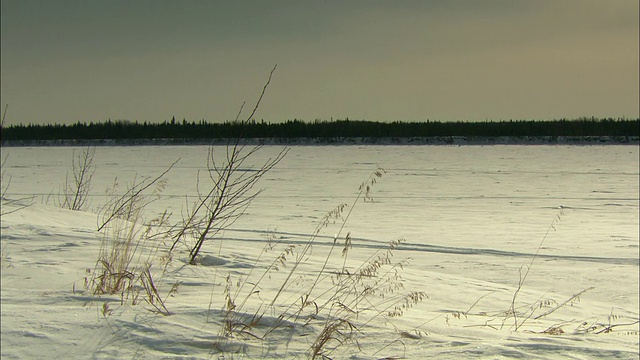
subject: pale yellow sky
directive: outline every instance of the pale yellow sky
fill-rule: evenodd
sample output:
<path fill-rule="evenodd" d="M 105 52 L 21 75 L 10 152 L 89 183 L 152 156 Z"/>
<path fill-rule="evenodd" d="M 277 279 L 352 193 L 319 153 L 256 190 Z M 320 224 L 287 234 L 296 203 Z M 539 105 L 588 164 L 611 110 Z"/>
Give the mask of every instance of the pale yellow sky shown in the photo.
<path fill-rule="evenodd" d="M 273 65 L 279 65 L 256 118 L 274 122 L 297 118 L 307 120 L 348 118 L 382 121 L 545 119 L 574 118 L 583 116 L 639 118 L 638 0 L 436 1 L 170 1 L 1 0 L 1 103 L 9 105 L 6 124 L 94 122 L 119 119 L 158 122 L 174 117 L 191 121 L 222 121 L 234 119 L 242 101 L 255 102 Z"/>

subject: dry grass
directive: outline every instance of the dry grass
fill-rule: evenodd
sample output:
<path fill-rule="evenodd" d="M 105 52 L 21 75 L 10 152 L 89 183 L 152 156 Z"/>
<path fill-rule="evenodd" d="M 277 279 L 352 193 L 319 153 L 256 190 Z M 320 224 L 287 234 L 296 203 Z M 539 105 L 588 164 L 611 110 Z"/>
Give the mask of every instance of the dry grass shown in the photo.
<path fill-rule="evenodd" d="M 512 315 L 514 323 L 513 327 L 516 331 L 530 318 L 534 315 L 536 306 L 531 306 L 525 313 L 521 315 L 519 321 L 519 313 L 516 308 L 516 304 L 518 296 L 537 257 L 551 230 L 556 231 L 556 224 L 560 222 L 564 214 L 562 207 L 556 216 L 552 221 L 536 250 L 535 254 L 533 256 L 529 265 L 525 267 L 524 266 L 519 269 L 519 280 L 511 302 L 510 315 Z"/>
<path fill-rule="evenodd" d="M 459 311 L 447 312 L 445 316 L 448 325 L 451 319 L 482 319 L 482 323 L 473 325 L 466 325 L 470 327 L 486 327 L 498 330 L 506 328 L 515 331 L 523 331 L 525 324 L 548 317 L 567 307 L 572 307 L 581 301 L 581 296 L 595 287 L 589 287 L 578 292 L 561 301 L 554 300 L 545 293 L 535 300 L 526 302 L 518 301 L 519 296 L 543 245 L 552 231 L 556 231 L 556 227 L 560 222 L 564 214 L 562 207 L 552 221 L 539 244 L 529 263 L 519 268 L 519 277 L 517 285 L 510 302 L 508 310 L 489 312 L 484 311 L 470 312 L 485 298 L 497 291 L 489 292 L 475 301 L 466 311 Z M 612 311 L 605 322 L 599 321 L 589 322 L 585 321 L 581 323 L 573 330 L 567 328 L 578 323 L 575 319 L 551 325 L 540 331 L 533 330 L 539 323 L 527 327 L 524 331 L 555 336 L 564 335 L 593 334 L 600 334 L 612 332 L 614 327 L 626 327 L 638 324 L 640 320 L 636 318 L 629 319 L 615 316 Z M 587 316 L 592 317 L 594 313 Z M 637 331 L 632 335 L 637 335 Z M 496 307 L 495 303 L 492 307 Z"/>
<path fill-rule="evenodd" d="M 166 184 L 162 178 L 168 169 L 161 176 L 139 182 L 135 180 L 128 185 L 123 195 L 116 195 L 118 187 L 117 181 L 109 192 L 111 200 L 101 209 L 102 221 L 99 229 L 103 236 L 99 255 L 94 268 L 88 270 L 89 274 L 85 279 L 85 287 L 94 295 L 119 294 L 122 303 L 128 302 L 135 305 L 143 301 L 152 306 L 154 311 L 164 315 L 170 315 L 164 301 L 176 291 L 176 283 L 165 297 L 161 296 L 155 283 L 152 271 L 155 265 L 162 263 L 162 258 L 159 254 L 160 248 L 168 237 L 168 232 L 163 230 L 169 225 L 170 215 L 166 211 L 161 215 L 148 221 L 145 218 L 145 210 L 148 205 L 157 199 Z M 149 190 L 150 194 L 146 195 L 145 190 Z"/>
<path fill-rule="evenodd" d="M 369 325 L 388 323 L 425 298 L 427 294 L 417 291 L 404 292 L 401 273 L 408 260 L 393 261 L 393 253 L 403 243 L 403 239 L 391 241 L 386 248 L 378 249 L 354 266 L 350 266 L 348 259 L 353 245 L 353 239 L 350 233 L 342 234 L 353 210 L 360 201 L 372 201 L 371 191 L 374 184 L 385 172 L 380 168 L 362 185 L 352 205 L 341 204 L 324 216 L 307 242 L 301 246 L 269 241 L 255 262 L 278 246 L 281 250 L 261 273 L 254 276 L 255 266 L 244 276 L 236 280 L 227 275 L 225 288 L 221 338 L 230 340 L 235 337 L 265 341 L 282 327 L 297 327 L 308 332 L 313 340 L 309 344 L 309 355 L 313 358 L 327 358 L 340 347 L 351 345 L 359 348 L 358 337 L 365 335 Z M 333 241 L 323 258 L 314 257 L 313 248 L 321 245 L 317 242 L 321 232 L 329 226 L 338 228 Z M 309 277 L 302 268 L 312 259 L 320 260 L 320 268 L 312 271 L 317 275 Z M 278 290 L 271 294 L 261 284 L 265 281 L 281 281 Z M 224 344 L 216 344 L 216 348 L 225 350 Z"/>

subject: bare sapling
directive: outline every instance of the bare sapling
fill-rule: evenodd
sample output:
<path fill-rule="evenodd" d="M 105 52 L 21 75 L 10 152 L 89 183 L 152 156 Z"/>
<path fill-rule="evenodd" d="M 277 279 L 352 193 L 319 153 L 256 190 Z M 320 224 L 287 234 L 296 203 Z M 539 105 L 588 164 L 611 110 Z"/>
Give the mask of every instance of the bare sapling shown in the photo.
<path fill-rule="evenodd" d="M 66 176 L 62 195 L 59 201 L 61 207 L 72 210 L 85 210 L 88 205 L 87 201 L 91 190 L 91 182 L 96 169 L 92 162 L 96 151 L 94 147 L 85 147 L 77 154 L 74 148 L 72 158 L 72 172 L 73 180 L 69 180 L 69 172 Z"/>
<path fill-rule="evenodd" d="M 245 213 L 247 209 L 253 201 L 264 189 L 254 190 L 256 183 L 286 156 L 288 149 L 284 149 L 260 165 L 254 166 L 251 160 L 257 152 L 261 150 L 262 145 L 248 145 L 243 141 L 242 132 L 243 126 L 252 121 L 269 84 L 276 66 L 271 71 L 253 110 L 245 120 L 238 122 L 242 110 L 242 106 L 236 118 L 236 123 L 240 125 L 241 132 L 234 140 L 230 141 L 220 154 L 213 145 L 209 147 L 207 164 L 208 190 L 202 191 L 200 183 L 200 176 L 198 176 L 198 198 L 186 212 L 182 222 L 176 229 L 172 250 L 181 242 L 185 243 L 189 250 L 189 264 L 196 265 L 199 254 L 205 242 L 215 238 L 222 231 L 230 226 Z"/>

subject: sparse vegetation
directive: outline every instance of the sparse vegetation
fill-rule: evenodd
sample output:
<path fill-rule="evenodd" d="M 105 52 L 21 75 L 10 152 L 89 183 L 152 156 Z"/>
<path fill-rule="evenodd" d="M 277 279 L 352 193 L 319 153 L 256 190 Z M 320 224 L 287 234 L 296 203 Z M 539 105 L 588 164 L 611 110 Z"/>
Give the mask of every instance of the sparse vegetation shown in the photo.
<path fill-rule="evenodd" d="M 524 313 L 519 322 L 518 313 L 516 309 L 516 304 L 518 296 L 537 257 L 545 241 L 551 230 L 556 231 L 555 225 L 560 222 L 563 214 L 563 210 L 561 207 L 558 213 L 549 226 L 535 252 L 529 265 L 524 266 L 519 268 L 519 281 L 511 302 L 510 313 L 513 317 L 514 322 L 513 327 L 516 331 L 530 318 L 532 317 L 535 311 L 536 307 L 531 307 L 528 312 Z"/>
<path fill-rule="evenodd" d="M 237 337 L 265 341 L 284 327 L 296 326 L 315 337 L 308 345 L 310 358 L 327 358 L 341 346 L 352 345 L 358 347 L 358 338 L 366 334 L 368 326 L 373 322 L 387 323 L 427 297 L 422 291 L 404 291 L 401 272 L 409 259 L 393 261 L 393 252 L 405 241 L 401 239 L 391 241 L 387 247 L 375 250 L 364 262 L 354 265 L 347 260 L 354 244 L 350 233 L 342 235 L 353 210 L 360 201 L 373 201 L 372 187 L 385 172 L 379 168 L 361 185 L 352 206 L 341 204 L 322 219 L 309 240 L 301 247 L 272 240 L 266 241 L 264 249 L 248 273 L 237 278 L 227 275 L 224 289 L 213 302 L 224 304 L 220 322 L 220 339 L 211 345 L 222 351 L 228 351 L 225 342 Z M 163 247 L 164 241 L 171 238 L 172 226 L 166 213 L 150 221 L 145 220 L 145 209 L 164 188 L 164 176 L 173 165 L 160 176 L 129 184 L 122 196 L 115 196 L 118 183 L 113 184 L 111 199 L 101 210 L 99 229 L 102 234 L 102 246 L 95 267 L 89 270 L 85 282 L 86 290 L 95 295 L 119 295 L 121 304 L 135 305 L 144 302 L 151 306 L 150 310 L 166 316 L 171 314 L 165 301 L 177 291 L 178 282 L 163 292 L 156 284 L 154 270 L 164 269 L 171 257 L 171 250 Z M 314 277 L 306 279 L 299 267 L 309 259 L 320 233 L 329 226 L 338 226 L 335 238 L 321 262 L 322 266 Z M 260 271 L 258 265 L 260 258 L 277 248 L 281 249 L 266 269 Z M 280 287 L 270 295 L 261 285 L 266 281 L 281 281 Z M 104 318 L 110 317 L 114 310 L 107 302 L 103 302 L 101 313 Z"/>
<path fill-rule="evenodd" d="M 351 203 L 338 205 L 321 219 L 308 239 L 290 243 L 270 235 L 252 263 L 241 269 L 223 266 L 205 269 L 214 263 L 202 261 L 206 243 L 216 243 L 223 252 L 225 243 L 221 233 L 235 223 L 263 190 L 254 190 L 256 183 L 287 155 L 287 147 L 255 167 L 252 159 L 264 147 L 243 142 L 258 125 L 253 118 L 270 82 L 274 67 L 253 110 L 245 120 L 239 121 L 243 105 L 233 123 L 229 124 L 233 137 L 225 147 L 209 146 L 205 174 L 197 173 L 197 200 L 189 204 L 182 218 L 174 224 L 168 211 L 149 217 L 146 210 L 162 193 L 166 184 L 165 176 L 179 160 L 155 177 L 134 179 L 122 187 L 117 180 L 107 192 L 108 200 L 99 210 L 97 229 L 101 236 L 101 247 L 94 266 L 86 271 L 85 290 L 92 296 L 100 299 L 96 312 L 109 324 L 116 310 L 108 296 L 118 296 L 121 305 L 145 304 L 154 320 L 180 312 L 167 304 L 169 297 L 176 295 L 180 282 L 166 280 L 167 268 L 176 259 L 189 271 L 210 270 L 217 278 L 211 282 L 211 299 L 208 309 L 197 309 L 203 324 L 196 332 L 212 326 L 214 334 L 202 341 L 213 352 L 223 352 L 222 357 L 248 354 L 247 347 L 237 346 L 237 341 L 265 348 L 274 342 L 297 343 L 297 349 L 304 347 L 309 358 L 331 359 L 346 350 L 351 354 L 365 351 L 374 356 L 390 347 L 422 339 L 429 334 L 419 326 L 406 331 L 395 325 L 408 310 L 427 299 L 427 293 L 419 289 L 405 289 L 404 270 L 411 258 L 395 259 L 405 240 L 399 237 L 366 253 L 347 228 L 353 212 L 364 202 L 373 202 L 373 188 L 387 172 L 379 167 L 360 186 Z M 446 310 L 441 315 L 448 325 L 468 319 L 480 319 L 481 323 L 464 326 L 559 336 L 570 334 L 608 334 L 616 328 L 639 324 L 636 319 L 617 315 L 613 308 L 606 319 L 591 319 L 576 325 L 578 320 L 562 321 L 537 327 L 540 320 L 578 303 L 583 295 L 594 288 L 587 288 L 559 301 L 545 294 L 534 300 L 525 297 L 528 277 L 551 230 L 555 230 L 563 215 L 562 208 L 551 223 L 529 262 L 519 268 L 519 278 L 512 295 L 509 289 L 499 311 L 477 311 L 483 300 L 498 291 L 493 291 L 479 298 L 464 311 Z M 94 172 L 93 159 L 96 148 L 86 148 L 79 153 L 73 152 L 72 177 L 67 176 L 59 205 L 72 210 L 86 210 Z M 377 349 L 362 349 L 361 339 L 380 327 L 391 329 L 398 337 L 381 343 Z M 2 206 L 11 178 L 5 183 L 6 155 L 2 161 Z M 10 266 L 6 246 L 2 246 L 1 267 Z M 319 241 L 327 232 L 335 234 L 331 241 Z M 353 124 L 337 122 L 347 130 Z"/>
<path fill-rule="evenodd" d="M 362 185 L 352 205 L 341 204 L 322 219 L 310 238 L 301 248 L 287 244 L 281 244 L 282 250 L 262 273 L 253 278 L 253 269 L 245 276 L 235 281 L 228 274 L 224 291 L 225 300 L 223 325 L 220 334 L 222 339 L 229 339 L 235 336 L 265 340 L 282 326 L 306 328 L 315 339 L 308 345 L 310 358 L 328 358 L 341 346 L 353 345 L 359 348 L 358 337 L 366 335 L 368 325 L 379 320 L 382 324 L 403 315 L 405 311 L 426 298 L 426 294 L 421 291 L 404 291 L 401 273 L 408 260 L 393 261 L 393 252 L 404 240 L 400 239 L 390 242 L 388 247 L 374 251 L 365 261 L 349 267 L 348 256 L 353 244 L 350 233 L 342 235 L 351 214 L 359 201 L 372 201 L 371 188 L 383 174 L 385 170 L 379 169 Z M 320 262 L 321 266 L 313 278 L 305 278 L 300 268 L 309 259 L 321 231 L 330 226 L 337 226 L 337 231 L 333 242 Z M 263 281 L 282 282 L 274 294 L 268 293 L 262 285 Z M 274 244 L 268 242 L 262 254 L 273 249 Z M 216 344 L 217 349 L 226 349 L 222 344 Z M 289 269 L 284 274 L 279 271 Z M 237 284 L 235 290 L 231 284 Z"/>
<path fill-rule="evenodd" d="M 472 313 L 471 311 L 485 298 L 495 293 L 494 291 L 488 293 L 478 299 L 465 311 L 454 311 L 445 315 L 445 321 L 449 325 L 452 318 L 457 320 L 475 318 L 484 319 L 482 324 L 468 326 L 486 327 L 496 330 L 504 329 L 506 324 L 512 321 L 512 325 L 508 328 L 514 331 L 521 331 L 526 323 L 530 320 L 537 320 L 547 317 L 561 309 L 579 303 L 582 295 L 595 288 L 589 287 L 574 294 L 565 300 L 560 302 L 544 295 L 533 302 L 526 302 L 520 305 L 518 299 L 526 280 L 541 250 L 551 231 L 556 231 L 556 227 L 561 220 L 564 214 L 563 208 L 561 207 L 549 226 L 531 259 L 528 265 L 524 265 L 519 268 L 519 280 L 512 296 L 508 310 L 504 311 L 490 312 L 480 311 Z M 612 325 L 612 320 L 623 320 L 615 316 L 611 313 L 607 318 L 609 323 L 595 322 L 590 324 L 586 321 L 581 323 L 572 331 L 565 331 L 566 327 L 576 324 L 576 319 L 555 324 L 537 333 L 551 335 L 578 334 L 590 333 L 597 334 L 610 332 L 613 327 L 620 326 L 629 326 L 638 324 L 640 320 L 635 319 L 625 322 L 620 322 Z M 527 328 L 528 333 L 533 331 Z"/>
<path fill-rule="evenodd" d="M 87 201 L 91 190 L 91 184 L 92 178 L 95 172 L 95 167 L 93 164 L 93 160 L 95 153 L 95 147 L 84 147 L 77 155 L 75 149 L 73 150 L 72 161 L 72 171 L 73 181 L 69 181 L 69 174 L 66 175 L 62 193 L 59 197 L 59 203 L 61 207 L 73 210 L 85 210 L 88 205 Z"/>
<path fill-rule="evenodd" d="M 200 178 L 198 178 L 198 198 L 189 210 L 187 208 L 187 215 L 178 227 L 171 250 L 180 242 L 189 242 L 190 238 L 195 238 L 194 242 L 186 245 L 189 249 L 189 264 L 195 265 L 204 243 L 216 237 L 219 233 L 233 224 L 238 218 L 242 216 L 255 198 L 260 194 L 262 190 L 252 191 L 258 181 L 284 158 L 288 150 L 285 148 L 274 157 L 267 160 L 260 166 L 255 168 L 249 164 L 249 159 L 262 148 L 262 145 L 248 146 L 243 143 L 242 131 L 239 136 L 231 143 L 227 145 L 222 160 L 217 156 L 214 145 L 209 147 L 207 169 L 207 175 L 210 181 L 209 189 L 204 191 L 200 190 Z M 257 110 L 268 86 L 276 68 L 274 66 L 251 114 L 239 124 L 246 125 L 251 121 Z M 241 107 L 236 120 L 240 117 L 243 107 Z"/>
<path fill-rule="evenodd" d="M 165 229 L 168 225 L 170 214 L 166 212 L 159 216 L 147 221 L 145 215 L 145 208 L 156 199 L 165 186 L 164 175 L 175 165 L 177 161 L 159 176 L 138 182 L 134 179 L 126 188 L 124 195 L 116 195 L 118 187 L 117 180 L 110 191 L 110 199 L 101 210 L 101 223 L 98 228 L 102 235 L 102 244 L 95 267 L 88 270 L 88 275 L 85 279 L 85 287 L 94 295 L 115 294 L 121 296 L 121 303 L 129 302 L 134 305 L 144 300 L 158 312 L 164 315 L 169 315 L 169 311 L 165 305 L 166 296 L 171 296 L 177 284 L 170 290 L 165 297 L 161 296 L 155 284 L 152 270 L 153 266 L 158 266 L 161 257 L 158 253 L 167 235 Z M 150 194 L 145 193 L 149 188 Z"/>
<path fill-rule="evenodd" d="M 413 341 L 428 341 L 429 334 L 421 327 L 407 329 L 396 325 L 409 309 L 427 299 L 427 294 L 419 289 L 405 289 L 403 272 L 410 259 L 395 259 L 405 240 L 397 239 L 366 254 L 347 226 L 352 215 L 365 202 L 373 202 L 375 185 L 387 172 L 378 168 L 358 189 L 352 203 L 339 205 L 322 218 L 308 240 L 300 243 L 289 243 L 272 234 L 268 236 L 253 265 L 240 269 L 223 266 L 207 269 L 212 263 L 197 267 L 181 267 L 193 270 L 213 270 L 223 281 L 212 281 L 212 300 L 208 312 L 201 307 L 202 327 L 193 331 L 203 332 L 212 327 L 217 334 L 207 337 L 206 342 L 213 352 L 223 352 L 223 356 L 252 355 L 251 348 L 270 347 L 275 342 L 285 341 L 296 346 L 296 352 L 304 346 L 310 358 L 332 358 L 344 353 L 383 354 L 387 348 L 397 349 Z M 98 227 L 103 237 L 99 259 L 86 276 L 86 290 L 101 300 L 96 300 L 98 317 L 113 326 L 115 317 L 128 307 L 117 307 L 108 295 L 117 295 L 122 305 L 142 305 L 155 316 L 179 314 L 183 310 L 166 302 L 177 293 L 179 282 L 165 280 L 165 269 L 173 256 L 183 263 L 189 263 L 190 252 L 169 252 L 176 228 L 167 212 L 148 220 L 145 210 L 162 193 L 166 181 L 164 177 L 174 167 L 175 163 L 160 175 L 140 180 L 135 179 L 123 187 L 116 181 L 109 192 L 109 201 L 100 209 Z M 559 300 L 545 294 L 534 300 L 526 290 L 544 245 L 563 217 L 562 208 L 551 223 L 531 258 L 520 270 L 518 282 L 502 303 L 502 311 L 478 311 L 487 297 L 494 295 L 495 290 L 478 299 L 463 311 L 449 311 L 442 316 L 451 327 L 478 327 L 551 336 L 620 334 L 626 331 L 632 335 L 638 321 L 632 317 L 617 315 L 613 308 L 608 316 L 583 320 L 566 320 L 561 310 L 575 306 L 591 287 Z M 396 337 L 380 343 L 378 349 L 364 348 L 361 343 L 364 338 L 382 327 L 392 330 Z M 335 234 L 332 241 L 321 240 L 327 233 Z M 3 247 L 3 267 L 7 263 Z M 218 243 L 222 249 L 224 245 L 222 236 Z"/>

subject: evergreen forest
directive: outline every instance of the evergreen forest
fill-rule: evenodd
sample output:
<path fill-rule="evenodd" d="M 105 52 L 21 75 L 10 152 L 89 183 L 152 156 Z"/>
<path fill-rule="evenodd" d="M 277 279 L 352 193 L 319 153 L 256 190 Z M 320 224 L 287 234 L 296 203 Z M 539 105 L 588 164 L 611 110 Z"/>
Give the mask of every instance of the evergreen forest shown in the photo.
<path fill-rule="evenodd" d="M 638 137 L 640 133 L 640 119 L 584 118 L 569 120 L 520 120 L 473 122 L 443 122 L 435 121 L 413 122 L 379 122 L 360 120 L 313 121 L 307 122 L 296 119 L 278 123 L 270 123 L 262 121 L 212 123 L 204 121 L 198 122 L 178 121 L 174 118 L 167 121 L 155 123 L 122 120 L 93 123 L 55 124 L 41 125 L 37 124 L 4 126 L 1 130 L 1 139 L 3 143 L 26 141 L 70 140 L 143 140 L 166 139 L 199 140 L 235 138 L 254 139 L 283 139 L 306 138 L 324 139 L 337 138 L 391 138 L 440 137 L 469 137 L 473 138 L 492 137 L 594 137 L 602 136 L 619 137 Z"/>

